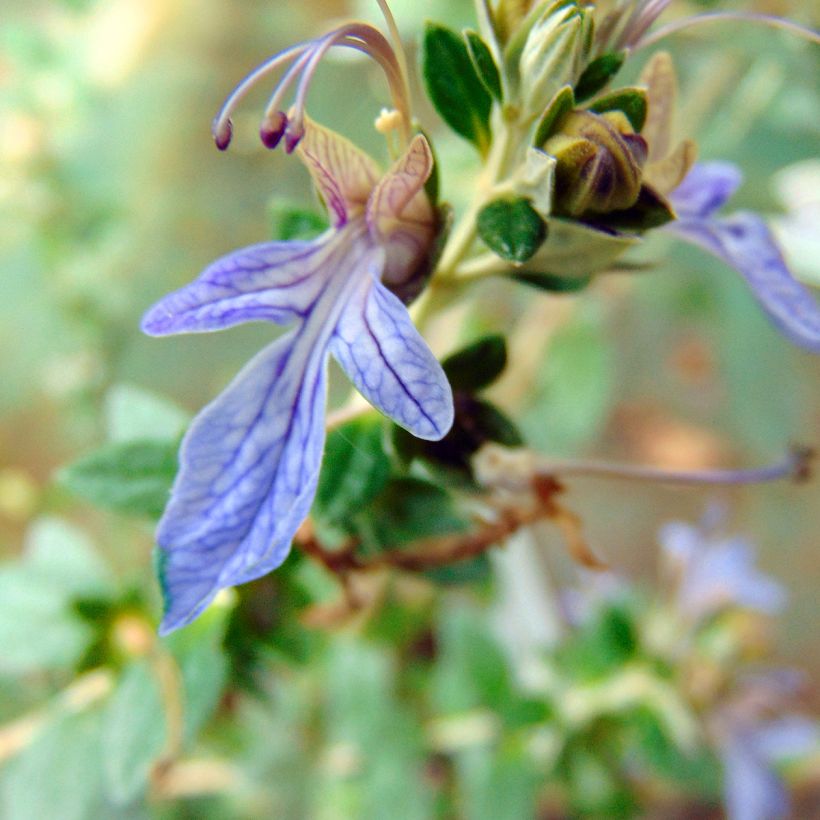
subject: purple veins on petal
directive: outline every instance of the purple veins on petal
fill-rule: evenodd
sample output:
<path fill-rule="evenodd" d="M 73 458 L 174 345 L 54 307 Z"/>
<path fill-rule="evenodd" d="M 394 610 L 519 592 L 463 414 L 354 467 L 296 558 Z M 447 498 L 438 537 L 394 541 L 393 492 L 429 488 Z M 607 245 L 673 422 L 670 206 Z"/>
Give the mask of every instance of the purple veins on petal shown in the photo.
<path fill-rule="evenodd" d="M 325 434 L 326 350 L 309 340 L 303 326 L 278 339 L 254 358 L 223 393 L 197 416 L 183 442 L 180 455 L 181 467 L 168 506 L 158 528 L 157 541 L 163 551 L 163 581 L 167 607 L 161 630 L 164 634 L 189 623 L 203 611 L 220 589 L 261 576 L 280 565 L 288 553 L 292 536 L 310 509 L 318 477 Z"/>
<path fill-rule="evenodd" d="M 670 198 L 680 218 L 666 226 L 667 230 L 711 253 L 741 274 L 758 302 L 775 326 L 794 343 L 813 352 L 820 352 L 820 309 L 810 291 L 793 277 L 766 223 L 758 215 L 748 212 L 739 212 L 726 217 L 715 216 L 714 212 L 725 202 L 740 182 L 740 176 L 734 166 L 722 163 L 712 163 L 704 166 L 697 165 Z"/>
<path fill-rule="evenodd" d="M 264 320 L 283 325 L 303 316 L 322 288 L 323 278 L 319 273 L 338 256 L 339 248 L 329 235 L 310 242 L 274 242 L 257 244 L 226 255 L 208 267 L 194 282 L 163 298 L 147 312 L 142 321 L 142 331 L 153 336 L 220 330 L 243 322 Z"/>
<path fill-rule="evenodd" d="M 452 426 L 454 412 L 451 388 L 440 365 L 415 327 L 406 309 L 400 301 L 372 275 L 365 278 L 346 306 L 331 342 L 330 350 L 361 394 L 384 414 L 419 438 L 439 441 Z"/>

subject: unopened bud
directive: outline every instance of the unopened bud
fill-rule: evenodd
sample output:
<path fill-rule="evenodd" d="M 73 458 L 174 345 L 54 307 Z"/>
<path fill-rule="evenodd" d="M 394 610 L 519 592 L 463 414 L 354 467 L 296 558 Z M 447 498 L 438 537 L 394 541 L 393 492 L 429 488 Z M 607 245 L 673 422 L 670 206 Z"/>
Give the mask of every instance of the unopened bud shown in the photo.
<path fill-rule="evenodd" d="M 545 143 L 544 150 L 556 158 L 554 203 L 556 211 L 576 218 L 589 213 L 602 214 L 628 209 L 638 201 L 642 184 L 642 170 L 647 154 L 646 143 L 640 135 L 634 133 L 628 120 L 621 112 L 594 113 L 587 111 L 574 111 L 563 119 L 560 130 Z"/>

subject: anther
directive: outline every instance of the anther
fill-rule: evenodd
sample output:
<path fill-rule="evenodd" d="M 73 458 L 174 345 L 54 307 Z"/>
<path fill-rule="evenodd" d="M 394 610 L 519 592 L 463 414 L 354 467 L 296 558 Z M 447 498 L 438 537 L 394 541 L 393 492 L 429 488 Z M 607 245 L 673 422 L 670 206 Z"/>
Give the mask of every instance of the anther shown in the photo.
<path fill-rule="evenodd" d="M 290 122 L 284 134 L 285 146 L 285 150 L 287 154 L 291 154 L 295 149 L 304 136 L 304 126 L 300 125 L 297 129 L 293 127 L 293 123 Z"/>
<path fill-rule="evenodd" d="M 269 149 L 273 150 L 278 146 L 286 132 L 289 124 L 287 115 L 283 111 L 278 111 L 273 114 L 263 122 L 260 128 L 260 137 L 263 144 Z"/>
<path fill-rule="evenodd" d="M 225 119 L 213 130 L 213 137 L 217 148 L 221 151 L 225 151 L 230 144 L 233 134 L 233 128 L 231 119 Z"/>

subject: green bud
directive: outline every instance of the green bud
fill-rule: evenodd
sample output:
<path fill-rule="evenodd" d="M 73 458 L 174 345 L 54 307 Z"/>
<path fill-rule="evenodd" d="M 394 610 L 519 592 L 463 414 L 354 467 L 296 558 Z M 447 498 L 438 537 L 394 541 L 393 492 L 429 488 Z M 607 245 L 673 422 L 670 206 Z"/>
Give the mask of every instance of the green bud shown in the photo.
<path fill-rule="evenodd" d="M 538 5 L 520 27 L 506 50 L 507 67 L 517 89 L 522 118 L 526 121 L 540 117 L 563 85 L 574 86 L 587 63 L 592 35 L 592 16 L 574 0 L 556 0 Z"/>
<path fill-rule="evenodd" d="M 575 217 L 593 214 L 605 214 L 630 208 L 638 201 L 642 184 L 642 169 L 646 160 L 647 146 L 642 137 L 634 132 L 628 119 L 620 110 L 598 114 L 588 111 L 576 110 L 564 117 L 559 131 L 545 142 L 544 151 L 556 158 L 554 200 L 554 213 Z"/>

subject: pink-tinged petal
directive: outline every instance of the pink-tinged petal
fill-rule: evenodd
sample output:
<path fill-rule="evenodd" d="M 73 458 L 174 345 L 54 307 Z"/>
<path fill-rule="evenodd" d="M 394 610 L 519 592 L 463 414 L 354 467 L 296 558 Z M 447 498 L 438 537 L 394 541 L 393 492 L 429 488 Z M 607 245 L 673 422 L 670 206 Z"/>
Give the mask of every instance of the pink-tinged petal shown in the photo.
<path fill-rule="evenodd" d="M 372 192 L 367 209 L 367 218 L 369 226 L 380 236 L 389 235 L 395 222 L 405 219 L 432 221 L 431 209 L 426 196 L 418 197 L 433 170 L 434 160 L 429 144 L 423 135 L 416 135 L 404 154 L 384 176 Z"/>
<path fill-rule="evenodd" d="M 755 298 L 777 328 L 794 343 L 813 352 L 820 352 L 820 309 L 813 295 L 791 275 L 770 231 L 764 221 L 755 214 L 743 212 L 724 218 L 682 218 L 666 227 L 674 234 L 712 253 L 741 274 L 750 287 Z"/>
<path fill-rule="evenodd" d="M 413 275 L 427 256 L 435 233 L 435 215 L 424 188 L 434 166 L 434 159 L 428 141 L 421 135 L 416 135 L 405 153 L 385 175 L 373 191 L 367 206 L 367 222 L 373 238 L 385 247 L 386 257 L 382 280 L 393 286 L 401 285 Z"/>
<path fill-rule="evenodd" d="M 709 217 L 722 207 L 735 192 L 742 182 L 742 174 L 735 165 L 725 162 L 696 163 L 683 181 L 669 197 L 675 211 L 681 219 Z"/>
<path fill-rule="evenodd" d="M 208 606 L 220 589 L 261 576 L 277 567 L 287 557 L 293 535 L 310 509 L 317 482 L 325 436 L 326 350 L 308 347 L 302 327 L 279 339 L 255 357 L 220 396 L 198 415 L 182 443 L 179 473 L 157 533 L 160 555 L 160 572 L 166 607 L 160 631 L 164 634 L 190 623 Z"/>
<path fill-rule="evenodd" d="M 356 291 L 346 305 L 330 345 L 330 350 L 356 387 L 368 401 L 398 424 L 423 440 L 440 440 L 452 426 L 454 412 L 452 392 L 442 368 L 415 327 L 404 305 L 377 280 L 378 270 L 373 270 L 372 274 L 363 278 Z"/>
<path fill-rule="evenodd" d="M 143 318 L 142 330 L 153 336 L 220 330 L 243 322 L 263 320 L 285 325 L 305 314 L 323 286 L 325 269 L 332 264 L 339 251 L 332 234 L 326 234 L 313 242 L 273 242 L 254 245 L 229 254 L 211 265 L 191 284 L 166 296 L 150 309 Z"/>
<path fill-rule="evenodd" d="M 305 118 L 305 134 L 300 141 L 296 152 L 306 166 L 332 217 L 333 226 L 338 227 L 346 223 L 352 215 L 364 207 L 380 176 L 380 170 L 374 161 L 347 139 L 307 118 Z"/>

